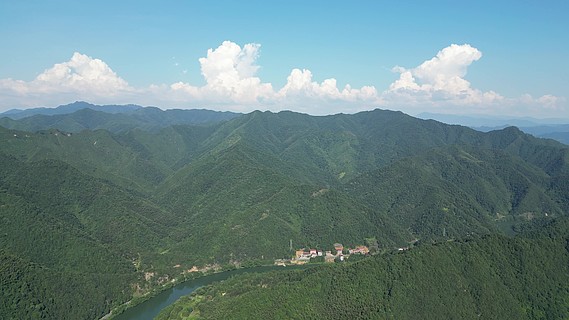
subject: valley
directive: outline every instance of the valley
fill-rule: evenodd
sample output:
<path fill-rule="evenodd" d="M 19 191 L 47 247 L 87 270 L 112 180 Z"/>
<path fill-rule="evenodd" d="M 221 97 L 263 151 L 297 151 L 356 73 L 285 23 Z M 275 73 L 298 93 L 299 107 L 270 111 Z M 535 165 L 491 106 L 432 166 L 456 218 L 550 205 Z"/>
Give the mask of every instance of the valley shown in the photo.
<path fill-rule="evenodd" d="M 261 319 L 272 318 L 313 319 L 344 319 L 348 318 L 383 319 L 415 319 L 419 316 L 426 319 L 564 319 L 569 315 L 568 263 L 569 259 L 567 219 L 524 231 L 512 238 L 496 235 L 489 235 L 461 240 L 421 245 L 408 251 L 378 255 L 358 262 L 329 265 L 302 271 L 276 272 L 269 274 L 250 274 L 200 288 L 162 311 L 156 319 Z"/>
<path fill-rule="evenodd" d="M 2 276 L 1 314 L 11 318 L 99 318 L 129 301 L 139 299 L 202 273 L 269 264 L 297 256 L 295 249 L 336 252 L 335 243 L 342 243 L 346 249 L 365 245 L 377 255 L 360 261 L 305 271 L 307 278 L 354 267 L 354 277 L 361 273 L 357 268 L 388 268 L 383 260 L 399 264 L 401 260 L 427 252 L 443 260 L 444 251 L 438 251 L 441 246 L 457 254 L 456 259 L 466 261 L 489 241 L 493 249 L 507 243 L 505 255 L 518 248 L 518 236 L 537 226 L 561 223 L 569 210 L 569 147 L 552 140 L 538 139 L 513 127 L 484 133 L 465 127 L 414 118 L 399 112 L 378 109 L 349 115 L 313 116 L 288 111 L 229 114 L 210 112 L 171 112 L 133 107 L 106 112 L 103 105 L 94 109 L 85 108 L 52 115 L 38 114 L 18 119 L 1 118 L 0 134 L 0 269 Z M 472 238 L 476 246 L 470 254 L 462 249 Z M 291 280 L 306 276 L 286 273 Z M 399 255 L 396 249 L 415 247 Z M 308 300 L 306 307 L 319 302 Z M 400 308 L 402 300 L 391 306 Z M 371 290 L 370 295 L 384 294 Z"/>

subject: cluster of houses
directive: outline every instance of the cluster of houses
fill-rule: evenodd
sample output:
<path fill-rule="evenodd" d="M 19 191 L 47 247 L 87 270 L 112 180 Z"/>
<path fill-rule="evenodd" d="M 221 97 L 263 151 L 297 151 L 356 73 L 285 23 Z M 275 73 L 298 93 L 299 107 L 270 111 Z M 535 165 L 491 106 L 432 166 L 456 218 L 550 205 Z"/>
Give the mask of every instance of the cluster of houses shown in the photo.
<path fill-rule="evenodd" d="M 345 248 L 341 243 L 334 243 L 334 251 L 325 251 L 314 249 L 304 249 L 296 250 L 295 255 L 290 262 L 294 264 L 301 264 L 309 262 L 311 258 L 324 257 L 325 262 L 333 262 L 336 260 L 343 261 L 345 256 L 344 252 L 347 251 L 346 255 L 356 254 L 360 254 L 365 255 L 369 254 L 369 249 L 365 246 L 357 246 L 354 248 Z"/>

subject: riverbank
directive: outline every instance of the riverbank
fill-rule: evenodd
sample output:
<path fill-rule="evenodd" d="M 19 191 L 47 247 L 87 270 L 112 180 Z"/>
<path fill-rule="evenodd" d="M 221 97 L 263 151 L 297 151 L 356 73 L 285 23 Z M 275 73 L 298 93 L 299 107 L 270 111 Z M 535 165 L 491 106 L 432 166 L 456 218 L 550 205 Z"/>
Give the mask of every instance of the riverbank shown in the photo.
<path fill-rule="evenodd" d="M 179 284 L 181 284 L 214 274 L 240 269 L 236 267 L 230 268 L 224 267 L 214 268 L 207 266 L 201 269 L 189 270 L 189 272 L 181 274 L 181 275 L 163 284 L 156 286 L 149 291 L 126 302 L 117 307 L 113 308 L 110 312 L 99 319 L 100 320 L 112 320 L 127 310 L 145 302 L 151 299 L 157 295 Z"/>
<path fill-rule="evenodd" d="M 148 319 L 152 319 L 165 307 L 173 303 L 182 296 L 190 294 L 196 289 L 214 282 L 225 280 L 235 275 L 251 272 L 265 272 L 279 270 L 289 270 L 304 269 L 316 266 L 319 264 L 307 264 L 299 266 L 285 266 L 266 265 L 241 268 L 237 268 L 230 270 L 215 271 L 205 274 L 195 274 L 195 277 L 175 281 L 176 279 L 142 296 L 133 299 L 114 309 L 99 320 L 124 320 L 135 319 L 139 320 Z"/>

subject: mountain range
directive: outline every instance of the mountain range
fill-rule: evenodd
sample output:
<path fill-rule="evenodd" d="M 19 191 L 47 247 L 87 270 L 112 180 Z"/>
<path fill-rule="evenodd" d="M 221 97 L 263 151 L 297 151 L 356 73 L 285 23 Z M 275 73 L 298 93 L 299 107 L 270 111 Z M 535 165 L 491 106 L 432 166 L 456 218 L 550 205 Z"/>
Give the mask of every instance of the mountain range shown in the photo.
<path fill-rule="evenodd" d="M 539 119 L 528 117 L 501 117 L 466 115 L 454 115 L 430 113 L 422 113 L 416 116 L 422 119 L 432 119 L 446 123 L 468 126 L 479 131 L 485 132 L 502 129 L 511 126 L 517 126 L 520 130 L 538 137 L 552 139 L 556 140 L 565 144 L 569 144 L 569 119 L 550 118 L 544 119 Z"/>
<path fill-rule="evenodd" d="M 153 131 L 173 125 L 186 124 L 202 124 L 213 123 L 237 117 L 239 114 L 231 112 L 219 112 L 201 109 L 184 110 L 172 109 L 164 111 L 155 107 L 144 107 L 136 105 L 94 105 L 86 102 L 78 101 L 73 103 L 53 108 L 34 108 L 22 110 L 13 109 L 0 114 L 0 126 L 7 128 L 33 132 L 41 130 L 57 129 L 69 132 L 79 132 L 83 130 L 95 130 L 102 129 L 112 132 L 126 132 L 132 129 L 139 129 L 147 131 Z"/>
<path fill-rule="evenodd" d="M 0 266 L 3 286 L 0 313 L 14 318 L 98 318 L 126 301 L 176 277 L 193 266 L 222 265 L 241 265 L 257 261 L 264 263 L 291 256 L 290 241 L 295 248 L 312 247 L 329 250 L 336 241 L 352 247 L 374 238 L 382 251 L 415 243 L 430 243 L 496 234 L 512 235 L 531 225 L 565 217 L 569 204 L 569 147 L 556 141 L 536 138 L 513 127 L 485 133 L 466 127 L 418 119 L 399 112 L 381 110 L 317 117 L 286 111 L 277 113 L 257 111 L 244 115 L 203 110 L 162 110 L 153 108 L 113 107 L 111 112 L 82 107 L 75 111 L 71 113 L 0 119 L 0 141 Z"/>

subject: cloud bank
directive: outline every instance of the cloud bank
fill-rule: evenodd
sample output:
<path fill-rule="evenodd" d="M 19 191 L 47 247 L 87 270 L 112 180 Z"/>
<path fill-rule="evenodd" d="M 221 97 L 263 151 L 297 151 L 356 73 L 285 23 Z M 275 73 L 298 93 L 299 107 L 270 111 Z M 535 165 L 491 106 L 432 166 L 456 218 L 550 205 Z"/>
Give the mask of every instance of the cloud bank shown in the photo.
<path fill-rule="evenodd" d="M 277 110 L 290 109 L 315 114 L 327 114 L 336 111 L 329 109 L 331 105 L 345 103 L 344 111 L 357 111 L 379 105 L 377 91 L 374 87 L 367 86 L 359 89 L 353 89 L 348 85 L 341 90 L 337 88 L 336 79 L 327 79 L 320 83 L 312 80 L 312 74 L 310 70 L 293 69 L 287 79 L 287 84 L 277 92 L 270 83 L 263 83 L 260 78 L 255 76 L 259 68 L 256 64 L 260 48 L 260 44 L 247 44 L 242 48 L 233 42 L 225 41 L 216 49 L 209 49 L 206 57 L 199 59 L 202 75 L 206 81 L 206 86 L 197 87 L 187 83 L 180 82 L 172 84 L 169 88 L 178 101 L 192 101 L 207 105 L 212 103 L 217 106 L 228 106 L 240 111 L 250 111 L 258 108 L 263 109 Z"/>
<path fill-rule="evenodd" d="M 312 71 L 305 69 L 292 69 L 285 84 L 281 89 L 274 89 L 271 83 L 264 83 L 257 75 L 260 66 L 256 64 L 260 51 L 260 44 L 247 44 L 242 47 L 230 41 L 225 41 L 218 48 L 208 50 L 206 56 L 199 59 L 201 73 L 206 85 L 198 86 L 183 82 L 152 85 L 145 88 L 133 88 L 103 61 L 75 52 L 69 61 L 57 64 L 41 73 L 31 81 L 0 79 L 0 108 L 25 107 L 65 104 L 75 100 L 84 100 L 94 103 L 136 103 L 144 105 L 154 104 L 162 107 L 201 108 L 247 112 L 257 109 L 277 111 L 286 109 L 317 115 L 339 113 L 350 113 L 379 107 L 400 110 L 414 114 L 423 111 L 447 113 L 544 114 L 552 114 L 566 111 L 566 98 L 549 95 L 535 98 L 525 94 L 517 98 L 507 98 L 493 91 L 482 91 L 473 87 L 465 78 L 469 67 L 475 62 L 482 58 L 482 52 L 468 44 L 460 45 L 453 44 L 441 50 L 432 58 L 413 68 L 395 66 L 392 71 L 400 75 L 385 91 L 379 92 L 373 85 L 353 89 L 349 84 L 339 89 L 336 79 L 332 78 L 320 82 L 314 81 Z"/>
<path fill-rule="evenodd" d="M 88 100 L 106 102 L 111 102 L 115 99 L 123 99 L 134 93 L 135 89 L 131 88 L 126 81 L 121 78 L 104 62 L 98 59 L 94 59 L 83 54 L 75 52 L 69 61 L 57 64 L 38 75 L 34 80 L 27 82 L 21 80 L 5 79 L 0 79 L 0 107 L 12 106 L 21 107 L 67 103 L 74 100 Z"/>

